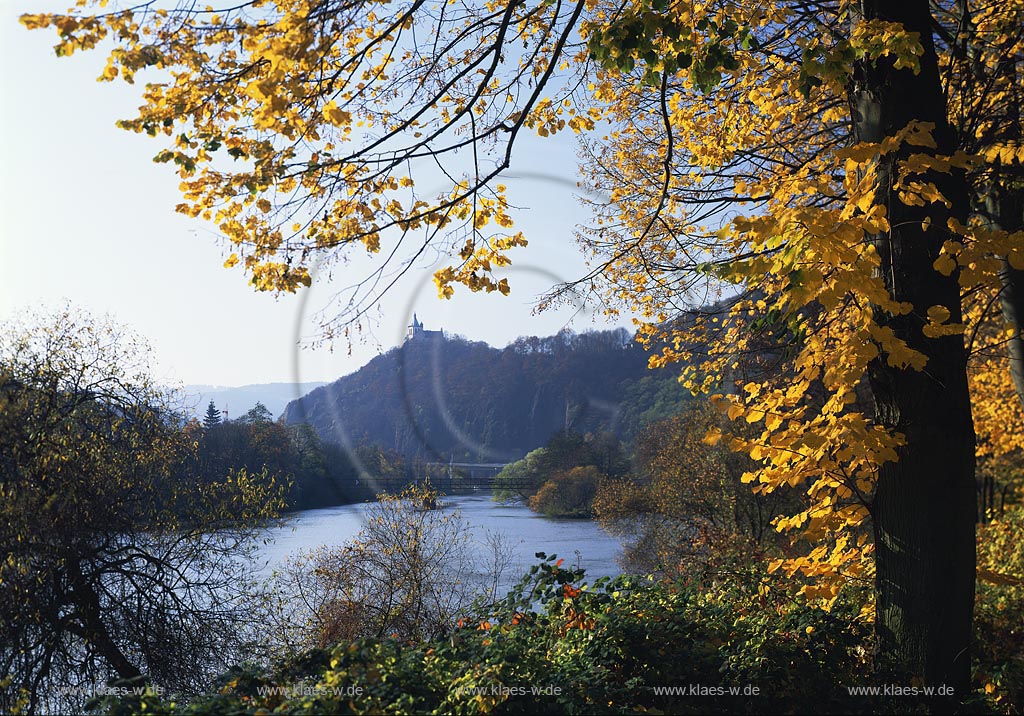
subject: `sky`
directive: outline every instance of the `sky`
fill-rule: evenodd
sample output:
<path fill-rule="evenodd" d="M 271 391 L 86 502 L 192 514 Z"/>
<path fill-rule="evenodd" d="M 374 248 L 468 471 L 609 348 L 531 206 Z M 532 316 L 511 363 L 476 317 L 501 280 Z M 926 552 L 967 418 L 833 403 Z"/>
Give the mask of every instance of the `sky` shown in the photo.
<path fill-rule="evenodd" d="M 298 347 L 317 335 L 316 312 L 325 306 L 338 287 L 352 282 L 364 260 L 334 272 L 333 279 L 317 275 L 310 290 L 278 297 L 251 290 L 240 270 L 222 268 L 228 252 L 212 225 L 174 213 L 179 180 L 169 165 L 154 164 L 151 159 L 164 145 L 159 141 L 115 128 L 116 119 L 133 116 L 145 78 L 136 85 L 95 82 L 105 62 L 103 52 L 77 53 L 68 59 L 55 57 L 53 30 L 27 31 L 16 22 L 21 11 L 62 11 L 71 2 L 1 0 L 0 15 L 0 321 L 31 307 L 55 307 L 65 300 L 94 314 L 109 314 L 149 339 L 158 362 L 157 375 L 163 382 L 231 386 L 272 382 L 332 380 L 354 371 L 376 355 L 400 343 L 414 311 L 428 329 L 441 329 L 500 347 L 522 335 L 550 335 L 567 326 L 579 331 L 630 324 L 627 318 L 611 325 L 588 307 L 568 307 L 536 315 L 533 309 L 537 296 L 554 282 L 583 274 L 583 260 L 571 235 L 587 215 L 575 200 L 576 160 L 571 136 L 526 142 L 506 178 L 512 203 L 524 208 L 512 214 L 531 245 L 515 254 L 507 275 L 514 289 L 510 297 L 459 293 L 452 301 L 437 299 L 430 266 L 419 267 L 375 310 L 372 333 L 351 346 L 342 342 L 312 350 Z"/>

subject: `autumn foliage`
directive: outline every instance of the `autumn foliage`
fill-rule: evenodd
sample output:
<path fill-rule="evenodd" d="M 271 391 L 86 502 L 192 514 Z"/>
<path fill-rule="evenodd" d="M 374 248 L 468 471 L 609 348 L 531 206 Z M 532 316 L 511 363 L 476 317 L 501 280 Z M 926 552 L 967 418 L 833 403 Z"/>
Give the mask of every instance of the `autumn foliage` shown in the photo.
<path fill-rule="evenodd" d="M 628 479 L 603 481 L 594 502 L 594 512 L 604 526 L 625 538 L 625 562 L 630 572 L 667 574 L 673 576 L 698 574 L 707 569 L 718 569 L 760 561 L 771 555 L 778 556 L 779 535 L 774 528 L 775 517 L 799 505 L 800 495 L 781 491 L 768 495 L 756 495 L 740 479 L 751 467 L 750 460 L 719 445 L 707 445 L 703 436 L 723 421 L 718 411 L 706 401 L 673 418 L 650 424 L 638 437 L 634 451 L 634 474 Z"/>
<path fill-rule="evenodd" d="M 156 161 L 173 163 L 182 181 L 180 212 L 211 222 L 233 247 L 226 265 L 241 265 L 258 290 L 294 291 L 310 284 L 314 261 L 338 262 L 352 250 L 367 250 L 401 273 L 429 246 L 452 258 L 435 276 L 439 296 L 450 297 L 459 283 L 474 291 L 510 291 L 499 271 L 527 238 L 515 231 L 507 188 L 499 183 L 520 134 L 580 133 L 583 181 L 595 196 L 593 221 L 579 233 L 592 273 L 554 291 L 553 299 L 581 290 L 604 297 L 610 312 L 634 311 L 643 342 L 660 349 L 653 366 L 681 365 L 687 387 L 713 393 L 728 424 L 707 437 L 753 461 L 742 478 L 759 495 L 800 491 L 799 505 L 773 523 L 800 547 L 772 564 L 775 572 L 802 577 L 802 595 L 830 609 L 850 581 L 876 579 L 878 631 L 886 651 L 913 677 L 966 687 L 974 581 L 975 447 L 985 459 L 1018 452 L 1024 387 L 1024 239 L 1020 68 L 1024 50 L 1024 2 L 738 2 L 730 0 L 599 0 L 459 3 L 439 5 L 257 0 L 216 10 L 143 6 L 109 9 L 86 0 L 82 11 L 22 16 L 25 26 L 55 28 L 60 55 L 115 40 L 102 79 L 149 77 L 139 114 L 121 125 L 163 139 Z M 329 337 L 364 314 L 382 282 L 358 282 L 324 327 Z M 423 193 L 424 179 L 442 181 L 443 190 Z"/>

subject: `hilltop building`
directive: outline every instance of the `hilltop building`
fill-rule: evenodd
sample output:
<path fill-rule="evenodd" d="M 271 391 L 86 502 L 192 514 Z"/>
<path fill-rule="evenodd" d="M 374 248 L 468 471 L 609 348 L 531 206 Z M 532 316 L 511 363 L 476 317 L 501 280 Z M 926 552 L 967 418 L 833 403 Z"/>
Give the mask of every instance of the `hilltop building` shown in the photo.
<path fill-rule="evenodd" d="M 414 312 L 414 319 L 412 324 L 408 326 L 405 340 L 406 342 L 431 339 L 444 339 L 444 334 L 443 330 L 426 330 Z"/>

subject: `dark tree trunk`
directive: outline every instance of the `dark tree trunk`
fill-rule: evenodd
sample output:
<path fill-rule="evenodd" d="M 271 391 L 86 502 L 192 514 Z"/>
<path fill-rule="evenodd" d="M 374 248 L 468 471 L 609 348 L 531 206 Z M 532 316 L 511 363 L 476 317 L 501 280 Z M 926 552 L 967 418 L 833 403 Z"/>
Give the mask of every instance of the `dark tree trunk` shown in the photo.
<path fill-rule="evenodd" d="M 1001 275 L 1001 302 L 1004 322 L 1014 327 L 1017 331 L 1008 340 L 1007 346 L 1010 374 L 1018 398 L 1024 406 L 1024 334 L 1024 271 L 1013 269 L 1004 257 Z"/>
<path fill-rule="evenodd" d="M 1024 337 L 1020 334 L 1024 323 L 1024 271 L 1014 269 L 1004 256 L 1000 273 L 1000 297 L 1003 321 L 1016 328 L 1016 333 L 1007 340 L 1010 375 L 1018 398 L 1024 405 Z M 983 216 L 990 229 L 1014 232 L 1024 229 L 1024 208 L 1020 190 L 1004 189 L 998 180 L 987 184 L 983 201 Z M 1020 181 L 1019 177 L 1001 177 L 1007 184 L 1011 178 Z"/>
<path fill-rule="evenodd" d="M 1011 377 L 1019 400 L 1024 404 L 1024 324 L 1024 271 L 1012 267 L 1004 256 L 1001 274 L 1001 302 L 1004 321 L 1015 328 L 1016 332 L 1008 341 L 1008 351 Z M 1002 176 L 995 181 L 986 198 L 986 207 L 990 212 L 990 218 L 998 228 L 1013 232 L 1024 231 L 1024 172 L 1019 164 L 1003 167 Z M 1019 94 L 1015 94 L 1009 103 L 1004 119 L 1001 123 L 1005 140 L 1020 142 L 1024 129 L 1022 122 Z M 1011 74 L 1012 87 L 1020 87 L 1017 63 L 1007 63 L 1007 69 Z"/>
<path fill-rule="evenodd" d="M 972 151 L 982 151 L 989 145 L 1000 143 L 1019 143 L 1023 133 L 1020 95 L 1021 85 L 1017 61 L 1005 61 L 994 67 L 986 66 L 972 42 L 965 48 L 976 87 L 998 87 L 1009 95 L 1004 101 L 997 104 L 987 135 L 972 147 Z M 1019 232 L 1024 228 L 1024 175 L 1019 164 L 1009 163 L 988 167 L 988 180 L 982 183 L 975 198 L 977 210 L 988 228 L 997 231 Z M 1021 334 L 1024 327 L 1024 272 L 1013 268 L 1004 256 L 1000 276 L 1000 299 L 1004 322 L 1016 328 L 1016 334 L 1006 340 L 1010 374 L 1018 398 L 1024 406 L 1024 338 Z M 978 33 L 966 2 L 960 2 L 957 9 L 963 24 L 962 32 L 969 34 Z"/>
<path fill-rule="evenodd" d="M 87 649 L 101 656 L 117 674 L 120 679 L 133 679 L 142 675 L 140 671 L 124 654 L 115 642 L 102 618 L 102 608 L 93 586 L 87 582 L 77 558 L 73 556 L 67 559 L 67 568 L 70 581 L 70 597 L 75 606 L 80 622 L 79 628 L 75 630 L 87 643 Z"/>
<path fill-rule="evenodd" d="M 881 356 L 868 367 L 877 422 L 906 436 L 897 462 L 881 466 L 872 511 L 875 536 L 877 593 L 876 626 L 884 659 L 904 677 L 922 679 L 930 685 L 953 685 L 961 696 L 969 689 L 971 630 L 975 582 L 975 525 L 974 433 L 966 376 L 966 353 L 961 335 L 932 340 L 921 333 L 929 306 L 945 305 L 954 323 L 961 320 L 960 293 L 956 275 L 945 277 L 932 267 L 946 237 L 947 218 L 954 216 L 965 222 L 969 203 L 967 185 L 962 174 L 927 176 L 952 204 L 951 210 L 937 202 L 921 207 L 903 205 L 892 188 L 899 161 L 916 152 L 952 153 L 958 142 L 948 122 L 932 37 L 928 0 L 903 1 L 861 0 L 862 18 L 901 23 L 908 31 L 920 33 L 924 50 L 919 73 L 894 68 L 891 58 L 858 62 L 850 87 L 855 136 L 859 141 L 876 142 L 901 130 L 912 120 L 933 123 L 937 149 L 904 146 L 880 159 L 876 200 L 887 207 L 890 231 L 871 238 L 883 261 L 880 271 L 894 300 L 913 304 L 912 312 L 896 317 L 877 310 L 875 319 L 929 359 L 923 371 L 894 368 Z"/>

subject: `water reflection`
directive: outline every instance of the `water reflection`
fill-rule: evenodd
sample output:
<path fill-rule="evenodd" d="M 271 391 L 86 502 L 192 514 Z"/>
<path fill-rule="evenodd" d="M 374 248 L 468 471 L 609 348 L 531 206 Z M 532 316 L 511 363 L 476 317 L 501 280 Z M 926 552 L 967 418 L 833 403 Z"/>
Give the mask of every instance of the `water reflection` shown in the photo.
<path fill-rule="evenodd" d="M 580 566 L 586 570 L 588 581 L 604 576 L 613 576 L 622 572 L 617 561 L 622 552 L 620 540 L 601 529 L 597 523 L 591 520 L 555 519 L 537 515 L 521 504 L 500 504 L 493 501 L 489 492 L 480 491 L 467 494 L 448 495 L 442 498 L 445 510 L 459 510 L 480 546 L 481 572 L 486 571 L 491 561 L 483 541 L 486 531 L 502 535 L 511 552 L 511 564 L 502 581 L 504 587 L 510 586 L 537 561 L 535 553 L 557 554 L 564 559 L 566 566 Z M 293 515 L 286 526 L 267 531 L 274 540 L 261 549 L 261 576 L 267 576 L 290 555 L 322 545 L 341 545 L 355 537 L 361 529 L 367 504 L 356 504 L 301 511 Z"/>

